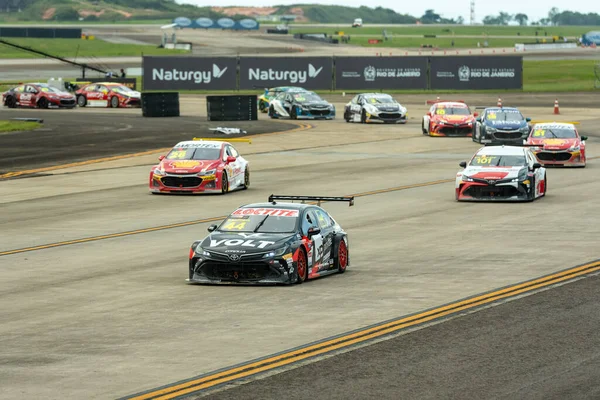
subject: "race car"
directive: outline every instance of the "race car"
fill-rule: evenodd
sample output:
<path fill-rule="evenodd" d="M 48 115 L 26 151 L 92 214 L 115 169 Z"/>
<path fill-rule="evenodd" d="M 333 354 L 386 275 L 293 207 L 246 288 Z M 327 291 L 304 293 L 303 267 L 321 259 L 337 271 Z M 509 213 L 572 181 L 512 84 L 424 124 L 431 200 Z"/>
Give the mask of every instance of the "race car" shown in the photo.
<path fill-rule="evenodd" d="M 220 225 L 212 225 L 207 229 L 210 233 L 207 237 L 192 244 L 189 254 L 189 277 L 187 281 L 191 283 L 293 284 L 335 273 L 343 273 L 349 265 L 349 248 L 348 235 L 326 210 L 317 205 L 304 204 L 305 201 L 315 202 L 326 201 L 345 201 L 353 205 L 354 197 L 282 196 L 270 195 L 268 203 L 260 203 L 244 205 L 234 210 Z M 303 203 L 278 202 L 278 200 L 304 201 Z"/>
<path fill-rule="evenodd" d="M 344 119 L 348 122 L 355 122 L 368 123 L 374 121 L 381 121 L 385 123 L 400 123 L 405 124 L 407 121 L 407 109 L 404 107 L 391 96 L 383 93 L 366 93 L 356 95 L 350 102 L 346 104 L 344 112 Z"/>
<path fill-rule="evenodd" d="M 310 91 L 289 91 L 278 94 L 271 102 L 268 114 L 270 118 L 278 119 L 279 118 L 302 119 L 326 119 L 330 120 L 335 118 L 335 107 L 330 103 L 324 100 L 314 92 Z"/>
<path fill-rule="evenodd" d="M 509 144 L 518 145 L 523 143 L 523 140 L 527 138 L 530 130 L 530 118 L 525 118 L 517 108 L 511 107 L 487 107 L 483 112 L 482 116 L 476 118 L 476 125 L 472 140 L 475 142 L 486 144 Z"/>
<path fill-rule="evenodd" d="M 234 189 L 247 189 L 250 184 L 250 173 L 249 164 L 230 143 L 222 141 L 193 140 L 180 142 L 165 156 L 159 156 L 160 163 L 152 167 L 149 178 L 149 189 L 152 194 L 165 193 L 197 193 L 208 192 L 225 194 Z"/>
<path fill-rule="evenodd" d="M 563 123 L 553 122 L 551 123 L 539 123 L 535 124 L 524 144 L 533 145 L 538 145 L 541 147 L 532 147 L 532 150 L 539 162 L 545 166 L 569 166 L 586 167 L 586 162 L 585 141 L 587 140 L 587 136 L 580 136 L 574 124 L 570 123 Z"/>
<path fill-rule="evenodd" d="M 455 191 L 456 200 L 461 201 L 532 201 L 547 194 L 547 183 L 546 170 L 537 160 L 529 147 L 502 146 L 491 146 L 480 148 L 468 163 L 463 161 L 459 164 L 464 169 L 456 174 Z"/>
<path fill-rule="evenodd" d="M 122 84 L 114 82 L 100 82 L 87 84 L 76 91 L 77 103 L 80 107 L 99 107 L 124 108 L 141 107 L 141 93 L 133 90 Z"/>
<path fill-rule="evenodd" d="M 458 136 L 471 137 L 474 129 L 475 119 L 479 113 L 472 113 L 469 108 L 464 102 L 440 101 L 433 104 L 427 113 L 423 118 L 422 123 L 422 132 L 424 135 L 445 137 L 446 136 Z"/>
<path fill-rule="evenodd" d="M 258 110 L 264 113 L 267 113 L 269 108 L 270 102 L 277 94 L 283 93 L 291 90 L 294 91 L 304 91 L 305 89 L 300 87 L 287 86 L 277 87 L 265 89 L 264 94 L 258 97 Z"/>
<path fill-rule="evenodd" d="M 76 107 L 76 99 L 73 94 L 59 90 L 59 89 L 44 83 L 30 83 L 15 87 L 7 91 L 2 94 L 2 104 L 7 107 L 12 108 L 22 107 L 33 108 L 67 108 L 71 109 Z"/>

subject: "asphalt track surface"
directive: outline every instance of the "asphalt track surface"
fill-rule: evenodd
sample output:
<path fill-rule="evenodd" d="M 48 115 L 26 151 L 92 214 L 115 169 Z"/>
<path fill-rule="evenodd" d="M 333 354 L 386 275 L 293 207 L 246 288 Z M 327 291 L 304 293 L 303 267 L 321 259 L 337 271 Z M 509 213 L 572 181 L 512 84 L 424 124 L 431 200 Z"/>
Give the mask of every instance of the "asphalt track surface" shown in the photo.
<path fill-rule="evenodd" d="M 221 196 L 149 196 L 146 181 L 158 154 L 51 171 L 45 176 L 0 181 L 0 224 L 4 232 L 0 244 L 0 378 L 0 398 L 101 399 L 127 396 L 263 357 L 394 318 L 407 315 L 554 272 L 598 258 L 597 199 L 599 191 L 597 109 L 563 108 L 559 117 L 551 114 L 552 97 L 540 98 L 540 107 L 522 109 L 532 119 L 581 120 L 580 131 L 588 136 L 589 165 L 584 169 L 548 169 L 549 195 L 533 203 L 507 204 L 466 204 L 454 202 L 453 181 L 460 161 L 468 159 L 479 146 L 468 139 L 427 138 L 420 133 L 420 117 L 427 106 L 421 100 L 407 104 L 411 116 L 406 126 L 348 124 L 340 120 L 315 122 L 313 129 L 270 135 L 257 135 L 251 145 L 241 143 L 236 147 L 251 162 L 252 182 L 250 189 Z M 324 204 L 350 235 L 351 264 L 346 273 L 290 287 L 189 286 L 184 283 L 190 242 L 205 235 L 207 227 L 240 205 L 265 200 L 270 193 L 291 194 L 357 195 L 356 205 Z M 488 344 L 495 363 L 517 369 L 533 360 L 510 358 L 510 342 Z M 547 315 L 538 313 L 538 318 L 528 319 L 530 336 L 563 335 L 561 328 L 543 323 Z M 437 375 L 426 373 L 427 360 L 413 359 L 419 368 L 413 380 L 431 386 Z M 440 345 L 427 341 L 443 357 L 469 364 L 440 338 Z M 575 337 L 592 349 L 597 346 L 584 321 L 577 319 L 583 334 Z M 573 356 L 591 376 L 599 370 L 573 349 Z M 567 317 L 574 296 L 555 295 L 564 306 L 555 306 Z M 356 387 L 355 397 L 364 398 L 374 389 L 366 383 Z M 486 327 L 470 319 L 468 332 L 481 332 Z M 515 322 L 512 337 L 526 340 Z M 338 370 L 341 377 L 354 371 L 345 364 Z M 582 296 L 583 307 L 597 308 L 594 302 Z M 570 358 L 554 360 L 568 371 Z M 129 112 L 115 110 L 115 122 Z M 595 389 L 592 383 L 584 381 L 582 390 Z M 430 328 L 405 336 L 427 335 Z M 546 361 L 545 354 L 537 354 L 540 366 Z M 496 101 L 481 95 L 481 102 Z M 194 102 L 190 109 L 204 109 Z M 488 373 L 481 366 L 478 377 Z"/>
<path fill-rule="evenodd" d="M 600 278 L 596 275 L 450 320 L 384 341 L 311 363 L 274 375 L 247 383 L 237 382 L 219 392 L 201 397 L 209 400 L 242 399 L 410 399 L 595 399 L 600 398 L 600 336 L 597 332 L 600 321 L 600 296 L 598 289 Z"/>
<path fill-rule="evenodd" d="M 146 118 L 141 115 L 141 110 L 128 110 L 117 114 L 111 109 L 90 111 L 86 109 L 72 110 L 0 110 L 0 119 L 23 118 L 40 118 L 44 120 L 43 127 L 35 131 L 0 134 L 0 147 L 4 154 L 0 159 L 0 176 L 4 173 L 100 158 L 141 152 L 171 147 L 179 141 L 190 140 L 194 137 L 219 138 L 232 138 L 288 130 L 296 126 L 288 123 L 266 121 L 229 121 L 225 122 L 207 121 L 206 117 L 195 117 L 189 116 L 165 118 Z M 209 130 L 220 126 L 238 128 L 248 133 L 225 135 Z"/>

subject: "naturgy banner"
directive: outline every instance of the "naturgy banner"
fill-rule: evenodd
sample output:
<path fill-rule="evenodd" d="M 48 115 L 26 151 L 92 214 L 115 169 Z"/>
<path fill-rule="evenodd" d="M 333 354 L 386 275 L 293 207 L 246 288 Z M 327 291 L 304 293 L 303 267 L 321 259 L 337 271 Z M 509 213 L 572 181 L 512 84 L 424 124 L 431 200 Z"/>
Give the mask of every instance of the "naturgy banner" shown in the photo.
<path fill-rule="evenodd" d="M 237 72 L 237 59 L 233 57 L 162 57 L 144 56 L 143 61 L 143 90 L 233 90 L 237 88 L 236 82 Z"/>
<path fill-rule="evenodd" d="M 332 89 L 332 65 L 333 61 L 332 57 L 242 57 L 240 60 L 240 90 L 255 89 L 280 86 L 299 86 L 309 89 L 315 89 L 328 90 Z"/>

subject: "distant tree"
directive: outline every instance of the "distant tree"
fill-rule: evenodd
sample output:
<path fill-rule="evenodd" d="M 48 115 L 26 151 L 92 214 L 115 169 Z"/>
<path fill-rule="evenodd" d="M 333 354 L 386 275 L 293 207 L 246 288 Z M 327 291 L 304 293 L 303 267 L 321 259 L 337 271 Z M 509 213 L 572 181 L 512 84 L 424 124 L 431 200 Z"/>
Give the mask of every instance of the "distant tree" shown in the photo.
<path fill-rule="evenodd" d="M 486 25 L 508 25 L 509 23 L 513 18 L 513 16 L 505 12 L 500 12 L 499 15 L 495 16 L 487 16 L 483 19 L 483 23 Z"/>
<path fill-rule="evenodd" d="M 461 16 L 459 16 L 456 21 L 456 23 L 460 25 L 464 24 L 464 18 Z"/>
<path fill-rule="evenodd" d="M 56 9 L 54 16 L 54 20 L 59 21 L 73 21 L 78 20 L 80 16 L 78 11 L 72 7 L 67 6 L 63 6 Z"/>
<path fill-rule="evenodd" d="M 558 18 L 560 13 L 557 7 L 552 7 L 548 13 L 548 19 L 551 24 L 556 25 L 557 25 L 558 21 Z"/>
<path fill-rule="evenodd" d="M 514 20 L 518 22 L 521 26 L 527 25 L 528 20 L 528 16 L 527 15 L 522 13 L 519 13 L 514 16 Z"/>
<path fill-rule="evenodd" d="M 440 23 L 442 19 L 440 15 L 436 13 L 433 9 L 427 9 L 421 19 L 420 19 L 423 24 L 431 24 Z"/>

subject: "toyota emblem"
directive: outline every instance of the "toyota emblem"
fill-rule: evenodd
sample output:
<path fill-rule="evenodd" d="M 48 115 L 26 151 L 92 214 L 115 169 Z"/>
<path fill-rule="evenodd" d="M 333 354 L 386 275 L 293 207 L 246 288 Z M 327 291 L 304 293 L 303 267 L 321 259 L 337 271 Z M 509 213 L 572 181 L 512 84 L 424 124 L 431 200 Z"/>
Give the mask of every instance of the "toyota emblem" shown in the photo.
<path fill-rule="evenodd" d="M 240 259 L 240 255 L 236 254 L 229 254 L 228 257 L 231 261 L 238 261 Z"/>
<path fill-rule="evenodd" d="M 495 180 L 490 180 L 488 181 L 490 185 L 495 185 L 497 181 Z"/>

